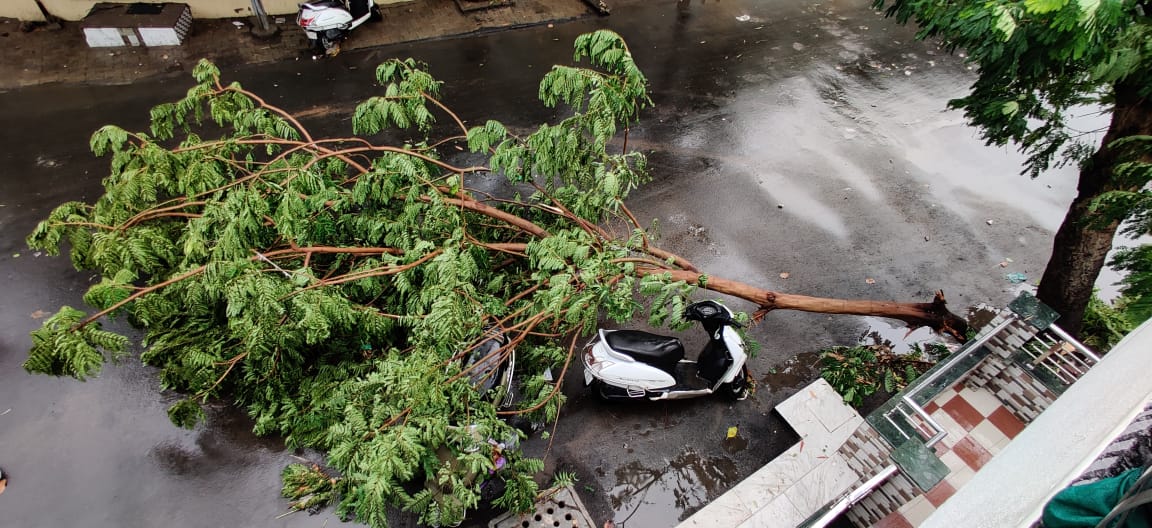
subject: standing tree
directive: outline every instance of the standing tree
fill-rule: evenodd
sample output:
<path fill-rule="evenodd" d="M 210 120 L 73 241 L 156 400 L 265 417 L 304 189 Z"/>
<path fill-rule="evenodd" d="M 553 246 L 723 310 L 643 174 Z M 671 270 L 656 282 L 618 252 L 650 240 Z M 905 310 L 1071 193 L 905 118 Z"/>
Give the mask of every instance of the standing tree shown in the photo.
<path fill-rule="evenodd" d="M 1119 140 L 1152 133 L 1152 34 L 1145 0 L 1001 0 L 989 1 L 875 0 L 874 6 L 903 24 L 913 19 L 920 27 L 918 38 L 939 38 L 949 50 L 963 49 L 980 73 L 968 96 L 951 101 L 949 106 L 963 110 L 970 123 L 980 128 L 987 143 L 1001 145 L 1014 141 L 1029 155 L 1026 171 L 1034 177 L 1055 163 L 1080 162 L 1079 190 L 1054 238 L 1052 255 L 1041 279 L 1037 296 L 1061 314 L 1061 326 L 1073 334 L 1078 332 L 1096 280 L 1112 245 L 1117 228 L 1123 221 L 1148 209 L 1133 197 L 1149 182 L 1149 172 L 1129 169 L 1131 163 L 1149 159 L 1149 153 Z M 1076 143 L 1068 124 L 1068 110 L 1083 105 L 1101 105 L 1111 109 L 1111 123 L 1098 149 Z"/>
<path fill-rule="evenodd" d="M 591 331 L 602 316 L 623 322 L 647 308 L 652 325 L 681 323 L 686 296 L 701 287 L 749 300 L 762 314 L 774 309 L 887 316 L 964 335 L 964 322 L 946 310 L 941 293 L 933 303 L 910 304 L 825 299 L 773 292 L 702 273 L 683 258 L 659 249 L 623 201 L 646 177 L 641 153 L 608 151 L 610 142 L 648 103 L 645 80 L 619 35 L 600 31 L 576 39 L 575 60 L 589 59 L 590 67 L 557 66 L 544 77 L 538 94 L 547 106 L 569 106 L 572 115 L 519 138 L 495 120 L 470 128 L 438 100 L 440 85 L 415 61 L 391 60 L 376 71 L 384 93 L 359 105 L 353 118 L 355 138 L 316 138 L 293 117 L 235 84 L 223 84 L 211 63 L 199 63 L 186 98 L 154 108 L 148 133 L 104 126 L 90 140 L 95 154 L 112 156 L 104 193 L 93 205 L 73 201 L 60 206 L 29 235 L 29 245 L 55 253 L 66 243 L 76 268 L 97 270 L 102 278 L 83 298 L 99 311 L 92 315 L 65 306 L 34 333 L 27 371 L 84 378 L 97 373 L 105 361 L 129 353 L 128 337 L 100 329 L 102 317 L 122 315 L 144 331 L 142 361 L 159 368 L 163 386 L 189 395 L 168 410 L 172 422 L 190 428 L 205 415 L 201 405 L 217 399 L 240 405 L 255 419 L 255 433 L 283 435 L 289 447 L 311 447 L 327 453 L 327 467 L 297 465 L 286 468 L 284 493 L 298 509 L 337 501 L 340 512 L 377 527 L 385 526 L 388 507 L 403 507 L 430 524 L 452 524 L 477 502 L 482 481 L 498 476 L 508 484 L 497 504 L 516 509 L 530 508 L 538 487 L 532 477 L 543 465 L 499 450 L 485 440 L 516 434 L 503 418 L 515 413 L 553 421 L 564 399 L 558 383 L 549 383 L 544 371 L 569 369 L 577 335 Z M 503 411 L 477 390 L 463 360 L 495 327 L 510 341 L 482 361 L 502 360 L 516 347 L 522 397 L 516 409 Z M 507 179 L 504 190 L 483 192 L 472 185 L 487 173 Z M 434 112 L 446 119 L 446 136 L 433 138 Z M 394 136 L 422 138 L 397 145 L 384 142 Z"/>

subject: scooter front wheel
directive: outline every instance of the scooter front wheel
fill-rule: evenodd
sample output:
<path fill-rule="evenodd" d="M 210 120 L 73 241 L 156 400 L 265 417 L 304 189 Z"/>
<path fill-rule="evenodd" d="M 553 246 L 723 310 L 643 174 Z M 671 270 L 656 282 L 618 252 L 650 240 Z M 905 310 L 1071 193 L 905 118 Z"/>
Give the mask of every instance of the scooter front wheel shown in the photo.
<path fill-rule="evenodd" d="M 747 368 L 746 365 L 735 378 L 731 382 L 722 384 L 718 389 L 718 393 L 724 398 L 730 401 L 740 401 L 746 399 L 750 392 Z"/>

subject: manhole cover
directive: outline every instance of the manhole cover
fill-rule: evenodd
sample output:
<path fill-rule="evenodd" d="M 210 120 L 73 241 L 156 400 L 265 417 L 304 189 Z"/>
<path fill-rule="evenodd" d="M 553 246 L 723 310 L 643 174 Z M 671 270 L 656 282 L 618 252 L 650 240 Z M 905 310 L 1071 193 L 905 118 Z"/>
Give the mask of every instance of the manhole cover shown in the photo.
<path fill-rule="evenodd" d="M 489 528 L 595 528 L 589 515 L 575 492 L 570 486 L 566 486 L 550 496 L 537 501 L 534 512 L 519 514 L 510 512 L 494 519 L 489 524 Z"/>

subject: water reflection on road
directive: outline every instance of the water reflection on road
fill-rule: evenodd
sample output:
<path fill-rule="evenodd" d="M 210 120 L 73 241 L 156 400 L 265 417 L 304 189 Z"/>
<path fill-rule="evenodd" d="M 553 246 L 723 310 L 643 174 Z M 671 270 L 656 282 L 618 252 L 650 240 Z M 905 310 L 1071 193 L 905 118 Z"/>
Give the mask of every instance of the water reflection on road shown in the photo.
<path fill-rule="evenodd" d="M 666 461 L 664 466 L 653 468 L 645 467 L 639 462 L 632 462 L 615 470 L 616 484 L 609 492 L 612 508 L 615 512 L 614 521 L 618 527 L 623 527 L 633 519 L 637 519 L 636 526 L 673 526 L 732 485 L 741 474 L 731 459 L 723 456 L 706 456 L 689 449 Z"/>

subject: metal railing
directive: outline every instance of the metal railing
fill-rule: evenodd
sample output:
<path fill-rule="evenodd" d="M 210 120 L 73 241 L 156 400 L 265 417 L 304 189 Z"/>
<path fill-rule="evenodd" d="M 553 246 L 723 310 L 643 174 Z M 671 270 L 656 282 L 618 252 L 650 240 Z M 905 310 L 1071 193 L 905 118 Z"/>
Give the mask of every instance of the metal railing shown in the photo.
<path fill-rule="evenodd" d="M 905 389 L 893 407 L 881 415 L 906 441 L 916 435 L 929 449 L 947 436 L 947 432 L 923 407 L 944 388 L 971 368 L 970 356 L 974 355 L 990 340 L 1021 319 L 1010 316 L 1001 323 L 949 357 Z M 1020 347 L 1021 357 L 1026 359 L 1024 366 L 1033 370 L 1042 369 L 1065 385 L 1071 385 L 1099 362 L 1100 357 L 1062 329 L 1053 324 Z M 813 528 L 823 527 L 879 487 L 899 470 L 895 464 L 886 467 L 873 477 L 832 504 L 808 525 Z"/>
<path fill-rule="evenodd" d="M 894 406 L 882 413 L 882 417 L 905 441 L 917 435 L 929 449 L 947 436 L 947 432 L 923 407 L 943 389 L 972 368 L 974 362 L 978 363 L 982 358 L 975 355 L 993 338 L 1021 318 L 1010 314 L 1005 320 L 943 361 L 923 376 L 913 381 L 902 393 Z M 1042 369 L 1066 385 L 1072 384 L 1101 360 L 1099 356 L 1055 324 L 1050 324 L 1047 328 L 1025 343 L 1020 350 L 1027 362 L 1024 366 L 1033 370 Z M 829 504 L 811 517 L 802 526 L 808 528 L 822 528 L 881 486 L 900 470 L 896 464 L 885 467 L 868 480 Z"/>
<path fill-rule="evenodd" d="M 913 434 L 920 435 L 928 447 L 932 447 L 945 437 L 947 433 L 942 426 L 933 419 L 914 398 L 922 393 L 940 379 L 949 374 L 956 375 L 955 367 L 1001 332 L 1017 319 L 1010 317 L 989 331 L 983 334 L 977 339 L 967 344 L 960 350 L 948 357 L 943 363 L 936 366 L 927 374 L 915 380 L 904 392 L 896 406 L 883 414 L 884 419 L 893 425 L 896 431 L 906 439 L 910 439 Z M 902 427 L 901 422 L 908 425 Z M 931 398 L 934 394 L 926 397 Z"/>
<path fill-rule="evenodd" d="M 1055 325 L 1051 325 L 1046 331 L 1038 334 L 1020 349 L 1029 359 L 1024 366 L 1031 369 L 1042 369 L 1065 385 L 1071 385 L 1101 360 L 1099 356 Z"/>
<path fill-rule="evenodd" d="M 837 501 L 827 506 L 800 525 L 804 528 L 821 528 L 825 527 L 858 502 L 862 500 L 886 482 L 888 478 L 896 474 L 899 470 L 896 465 L 889 465 L 871 478 L 843 496 Z"/>

